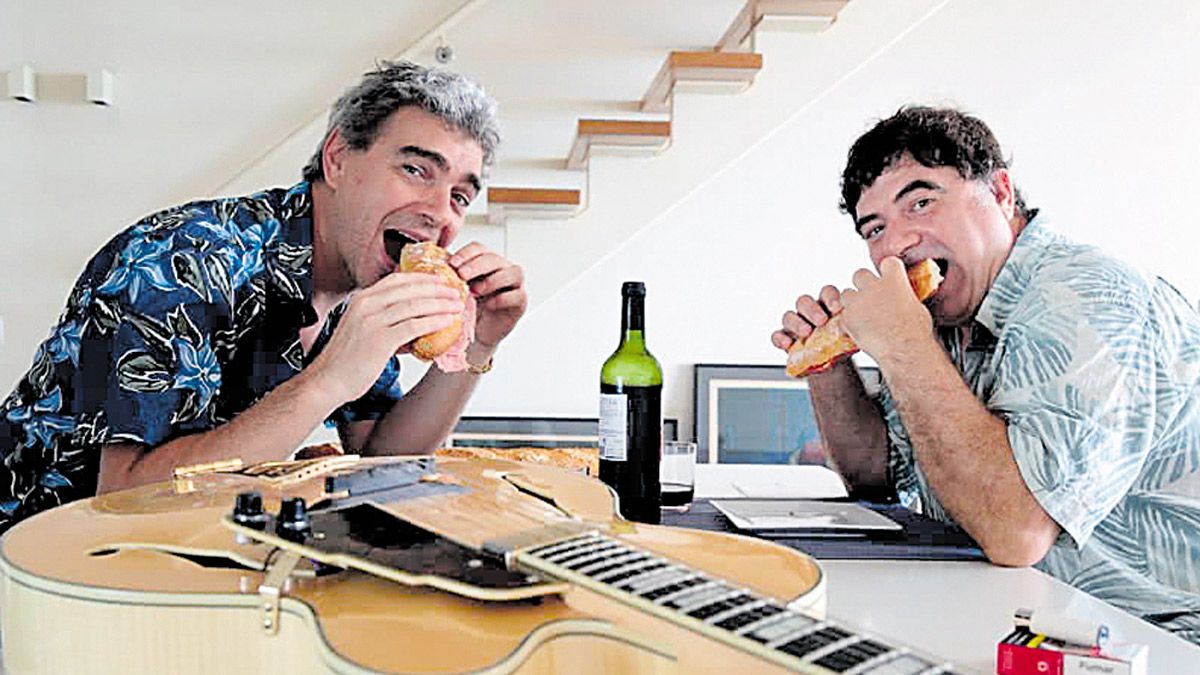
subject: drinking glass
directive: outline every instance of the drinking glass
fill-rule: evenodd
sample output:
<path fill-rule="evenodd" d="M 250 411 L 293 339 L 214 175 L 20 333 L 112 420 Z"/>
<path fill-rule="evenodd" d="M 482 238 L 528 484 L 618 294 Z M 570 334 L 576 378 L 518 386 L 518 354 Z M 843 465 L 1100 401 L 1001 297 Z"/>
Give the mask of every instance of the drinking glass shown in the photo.
<path fill-rule="evenodd" d="M 661 503 L 663 509 L 686 511 L 693 499 L 696 452 L 697 447 L 694 442 L 674 441 L 667 441 L 663 445 L 660 467 Z"/>

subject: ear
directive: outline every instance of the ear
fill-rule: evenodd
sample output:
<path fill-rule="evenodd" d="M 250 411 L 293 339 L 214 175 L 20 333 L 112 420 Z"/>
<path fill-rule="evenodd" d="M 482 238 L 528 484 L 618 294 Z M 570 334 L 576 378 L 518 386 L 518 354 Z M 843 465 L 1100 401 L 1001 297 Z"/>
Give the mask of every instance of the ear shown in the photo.
<path fill-rule="evenodd" d="M 332 188 L 336 189 L 341 182 L 346 170 L 345 161 L 350 149 L 339 129 L 335 128 L 325 139 L 322 148 L 322 163 L 325 182 Z"/>
<path fill-rule="evenodd" d="M 997 169 L 992 174 L 989 180 L 989 187 L 992 195 L 1003 214 L 1007 223 L 1012 221 L 1015 209 L 1015 191 L 1009 171 L 1005 169 Z"/>

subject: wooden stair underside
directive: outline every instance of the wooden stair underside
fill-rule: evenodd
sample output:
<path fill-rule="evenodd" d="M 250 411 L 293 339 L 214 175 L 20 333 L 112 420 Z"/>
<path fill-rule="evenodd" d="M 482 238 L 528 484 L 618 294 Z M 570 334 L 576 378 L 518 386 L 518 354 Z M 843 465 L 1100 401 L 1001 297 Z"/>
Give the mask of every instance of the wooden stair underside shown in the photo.
<path fill-rule="evenodd" d="M 490 187 L 487 192 L 488 210 L 487 220 L 491 223 L 501 223 L 508 214 L 518 213 L 530 217 L 560 218 L 570 216 L 579 209 L 581 204 L 581 190 L 575 189 L 548 188 L 500 187 Z"/>
<path fill-rule="evenodd" d="M 616 146 L 660 150 L 670 141 L 671 121 L 579 119 L 577 133 L 566 162 L 566 168 L 572 170 L 582 169 L 586 167 L 593 147 L 602 146 Z"/>
<path fill-rule="evenodd" d="M 715 51 L 740 51 L 748 49 L 749 39 L 764 18 L 769 16 L 789 21 L 797 30 L 804 30 L 814 32 L 823 30 L 833 23 L 849 0 L 750 0 L 744 7 L 715 46 Z"/>
<path fill-rule="evenodd" d="M 666 112 L 670 110 L 671 99 L 676 83 L 680 81 L 700 81 L 750 84 L 762 66 L 762 55 L 757 53 L 704 51 L 673 51 L 669 55 L 642 100 L 640 108 L 643 112 Z"/>

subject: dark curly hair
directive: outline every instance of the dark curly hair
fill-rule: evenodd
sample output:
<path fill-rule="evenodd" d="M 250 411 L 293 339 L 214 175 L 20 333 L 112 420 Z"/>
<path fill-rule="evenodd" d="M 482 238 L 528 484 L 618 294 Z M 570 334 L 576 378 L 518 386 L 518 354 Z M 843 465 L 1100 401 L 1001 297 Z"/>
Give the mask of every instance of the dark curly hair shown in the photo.
<path fill-rule="evenodd" d="M 905 106 L 890 117 L 879 122 L 855 141 L 848 154 L 847 163 L 842 175 L 840 208 L 856 220 L 856 206 L 862 194 L 884 172 L 907 154 L 926 167 L 954 167 L 965 180 L 986 179 L 995 170 L 1008 167 L 997 140 L 985 123 L 977 118 L 955 109 L 920 106 Z M 1027 207 L 1019 190 L 1015 190 L 1015 211 L 1026 220 L 1030 220 L 1037 211 Z"/>

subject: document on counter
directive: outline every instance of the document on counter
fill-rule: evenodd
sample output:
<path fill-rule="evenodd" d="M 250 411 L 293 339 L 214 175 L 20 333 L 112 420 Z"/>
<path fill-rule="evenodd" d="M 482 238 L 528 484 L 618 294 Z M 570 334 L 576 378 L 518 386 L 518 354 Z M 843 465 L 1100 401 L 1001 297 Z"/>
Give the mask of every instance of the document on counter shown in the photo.
<path fill-rule="evenodd" d="M 760 465 L 738 464 L 712 464 L 698 463 L 695 468 L 695 493 L 697 498 L 716 499 L 733 499 L 748 498 L 771 499 L 787 498 L 796 499 L 831 499 L 847 497 L 845 486 L 838 474 L 824 466 L 812 465 Z"/>
<path fill-rule="evenodd" d="M 900 524 L 877 512 L 853 502 L 839 502 L 787 499 L 718 499 L 711 501 L 712 506 L 725 515 L 736 528 L 765 537 L 838 537 L 898 534 L 903 530 Z"/>

